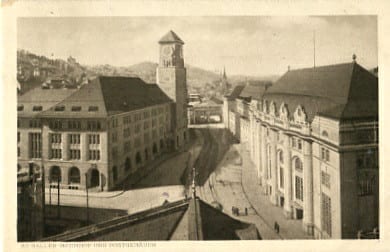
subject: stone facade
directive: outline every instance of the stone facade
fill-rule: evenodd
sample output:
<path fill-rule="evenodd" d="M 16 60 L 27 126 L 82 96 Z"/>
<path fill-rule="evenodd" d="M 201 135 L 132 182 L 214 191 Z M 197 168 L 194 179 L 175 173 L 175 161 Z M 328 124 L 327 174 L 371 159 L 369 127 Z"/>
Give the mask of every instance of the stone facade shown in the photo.
<path fill-rule="evenodd" d="M 289 103 L 291 95 L 285 95 L 285 101 L 277 105 L 265 91 L 263 99 L 249 101 L 238 98 L 234 105 L 225 98 L 224 113 L 230 115 L 225 125 L 248 149 L 258 174 L 259 183 L 264 189 L 264 194 L 268 195 L 271 202 L 284 210 L 286 218 L 302 219 L 302 227 L 316 238 L 356 238 L 358 231 L 367 231 L 378 227 L 379 198 L 378 159 L 378 122 L 375 115 L 369 118 L 362 112 L 360 119 L 358 116 L 350 119 L 336 118 L 316 114 L 310 122 L 304 106 L 299 105 L 294 107 Z M 240 128 L 236 126 L 237 120 L 231 120 L 235 117 L 239 117 Z M 239 108 L 234 112 L 233 106 Z"/>

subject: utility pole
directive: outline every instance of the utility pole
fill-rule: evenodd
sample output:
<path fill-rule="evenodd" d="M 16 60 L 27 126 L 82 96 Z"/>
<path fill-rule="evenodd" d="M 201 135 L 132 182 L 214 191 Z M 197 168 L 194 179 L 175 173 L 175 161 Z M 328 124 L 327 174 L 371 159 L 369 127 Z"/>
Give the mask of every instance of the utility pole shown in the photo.
<path fill-rule="evenodd" d="M 57 179 L 57 218 L 60 219 L 60 178 L 62 177 L 58 176 Z"/>
<path fill-rule="evenodd" d="M 89 202 L 88 187 L 88 173 L 85 173 L 86 189 L 86 208 L 87 222 L 87 226 L 89 223 Z"/>

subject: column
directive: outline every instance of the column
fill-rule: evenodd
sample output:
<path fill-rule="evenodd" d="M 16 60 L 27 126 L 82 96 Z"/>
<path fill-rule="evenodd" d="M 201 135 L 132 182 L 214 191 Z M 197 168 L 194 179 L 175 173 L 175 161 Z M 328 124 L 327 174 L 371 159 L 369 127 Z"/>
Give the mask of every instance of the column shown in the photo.
<path fill-rule="evenodd" d="M 80 151 L 81 161 L 87 161 L 88 159 L 88 147 L 89 149 L 87 138 L 87 134 L 83 133 L 81 133 L 80 136 Z"/>
<path fill-rule="evenodd" d="M 270 130 L 271 136 L 271 174 L 272 172 L 271 184 L 272 188 L 271 201 L 273 204 L 277 205 L 278 200 L 277 199 L 277 193 L 276 195 L 277 187 L 277 166 L 276 168 L 277 160 L 276 152 L 277 144 L 277 132 L 273 130 Z"/>
<path fill-rule="evenodd" d="M 304 193 L 303 204 L 304 202 L 303 224 L 305 229 L 308 234 L 313 235 L 313 230 L 314 222 L 313 215 L 314 217 L 313 210 L 313 178 L 312 155 L 312 143 L 307 141 L 303 141 L 303 152 L 304 156 L 303 165 L 303 181 L 304 185 L 303 187 Z"/>
<path fill-rule="evenodd" d="M 62 136 L 62 159 L 65 160 L 69 160 L 69 138 L 67 133 L 63 133 Z"/>
<path fill-rule="evenodd" d="M 266 186 L 267 188 L 266 180 L 267 182 L 267 164 L 266 145 L 266 129 L 265 127 L 261 125 L 260 127 L 261 141 L 261 151 L 260 149 L 261 156 L 261 160 L 262 174 L 261 183 L 263 187 L 265 195 L 267 192 Z"/>
<path fill-rule="evenodd" d="M 293 200 L 292 195 L 292 173 L 291 166 L 292 168 L 291 161 L 292 163 L 291 156 L 291 151 L 290 146 L 289 137 L 286 133 L 282 136 L 284 137 L 283 141 L 284 149 L 284 172 L 285 176 L 284 180 L 285 184 L 285 191 L 284 196 L 285 194 L 284 212 L 285 216 L 289 219 L 292 218 L 292 213 L 293 215 L 291 204 Z"/>

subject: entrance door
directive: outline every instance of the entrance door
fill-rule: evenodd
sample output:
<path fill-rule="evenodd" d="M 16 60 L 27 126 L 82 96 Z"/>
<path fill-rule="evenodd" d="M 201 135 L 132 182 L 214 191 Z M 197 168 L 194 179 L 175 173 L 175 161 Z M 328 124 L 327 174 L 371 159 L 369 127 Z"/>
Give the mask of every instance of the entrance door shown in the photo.
<path fill-rule="evenodd" d="M 99 174 L 98 170 L 94 169 L 91 172 L 91 182 L 90 187 L 95 187 L 99 186 Z"/>
<path fill-rule="evenodd" d="M 296 209 L 296 213 L 297 219 L 303 219 L 303 209 Z"/>

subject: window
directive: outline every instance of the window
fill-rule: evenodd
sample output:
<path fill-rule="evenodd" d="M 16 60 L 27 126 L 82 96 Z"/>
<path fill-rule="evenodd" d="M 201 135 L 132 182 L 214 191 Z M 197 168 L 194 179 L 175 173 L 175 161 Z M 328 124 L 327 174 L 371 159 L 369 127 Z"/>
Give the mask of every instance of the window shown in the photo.
<path fill-rule="evenodd" d="M 70 134 L 69 136 L 69 140 L 70 144 L 80 144 L 80 134 Z"/>
<path fill-rule="evenodd" d="M 330 188 L 330 175 L 327 173 L 323 171 L 321 171 L 321 181 L 322 185 L 327 186 L 325 187 Z"/>
<path fill-rule="evenodd" d="M 69 172 L 69 183 L 73 183 L 78 184 L 80 183 L 80 172 L 78 168 L 76 167 L 72 167 Z"/>
<path fill-rule="evenodd" d="M 149 133 L 144 133 L 144 143 L 149 143 L 150 139 Z"/>
<path fill-rule="evenodd" d="M 70 149 L 69 153 L 70 154 L 69 157 L 71 160 L 80 160 L 81 156 L 80 158 L 80 149 Z"/>
<path fill-rule="evenodd" d="M 29 134 L 30 152 L 30 158 L 41 158 L 41 150 L 42 146 L 41 139 L 41 133 L 31 133 Z"/>
<path fill-rule="evenodd" d="M 280 179 L 279 184 L 280 188 L 284 188 L 284 171 L 283 167 L 280 167 L 279 170 L 279 177 Z"/>
<path fill-rule="evenodd" d="M 324 130 L 323 132 L 322 130 L 322 135 L 323 137 L 328 138 L 328 132 Z"/>
<path fill-rule="evenodd" d="M 53 129 L 62 129 L 62 122 L 58 120 L 54 120 L 49 122 L 49 127 Z"/>
<path fill-rule="evenodd" d="M 42 111 L 42 106 L 33 106 L 33 111 Z"/>
<path fill-rule="evenodd" d="M 62 157 L 62 149 L 60 148 L 52 148 L 50 154 L 50 158 L 53 159 L 61 159 Z"/>
<path fill-rule="evenodd" d="M 17 141 L 19 144 L 20 140 L 20 132 L 17 132 Z"/>
<path fill-rule="evenodd" d="M 112 135 L 112 141 L 113 143 L 117 142 L 118 138 L 118 136 L 117 132 L 113 132 Z"/>
<path fill-rule="evenodd" d="M 127 171 L 131 169 L 131 162 L 130 158 L 126 158 L 125 163 L 125 170 Z"/>
<path fill-rule="evenodd" d="M 91 160 L 100 160 L 100 151 L 98 150 L 93 149 L 89 150 L 89 155 L 88 159 Z"/>
<path fill-rule="evenodd" d="M 303 179 L 301 177 L 297 176 L 295 176 L 295 198 L 299 200 L 303 201 Z"/>
<path fill-rule="evenodd" d="M 325 148 L 321 148 L 321 159 L 324 161 L 329 162 L 330 160 L 330 152 L 329 150 Z"/>
<path fill-rule="evenodd" d="M 150 112 L 149 111 L 145 111 L 143 114 L 144 118 L 145 119 L 150 117 Z"/>
<path fill-rule="evenodd" d="M 302 140 L 298 139 L 297 141 L 298 145 L 298 149 L 301 150 L 302 150 Z"/>
<path fill-rule="evenodd" d="M 157 124 L 157 119 L 155 118 L 153 119 L 152 120 L 152 127 L 155 127 Z"/>
<path fill-rule="evenodd" d="M 53 166 L 50 171 L 50 182 L 52 183 L 59 182 L 57 181 L 61 182 L 61 171 L 60 167 L 56 166 Z"/>
<path fill-rule="evenodd" d="M 68 129 L 81 129 L 81 122 L 79 121 L 68 121 Z"/>
<path fill-rule="evenodd" d="M 114 160 L 118 158 L 118 149 L 119 148 L 116 147 L 112 148 L 111 152 L 112 154 L 112 159 L 114 159 Z"/>
<path fill-rule="evenodd" d="M 294 163 L 295 167 L 295 170 L 301 172 L 302 172 L 303 168 L 303 166 L 301 160 L 298 158 L 296 158 Z"/>
<path fill-rule="evenodd" d="M 131 134 L 131 128 L 124 128 L 123 131 L 123 137 L 126 138 L 130 136 Z"/>
<path fill-rule="evenodd" d="M 148 129 L 149 127 L 149 123 L 150 122 L 146 121 L 144 123 L 144 129 Z"/>
<path fill-rule="evenodd" d="M 65 110 L 65 106 L 61 105 L 63 106 L 55 106 L 54 111 L 64 111 Z"/>
<path fill-rule="evenodd" d="M 358 175 L 358 192 L 359 196 L 361 196 L 372 195 L 374 191 L 374 186 L 376 182 L 376 176 L 370 172 L 368 171 L 360 171 Z"/>
<path fill-rule="evenodd" d="M 134 141 L 134 147 L 136 147 L 136 148 L 140 146 L 141 145 L 141 141 L 140 137 L 136 137 Z"/>
<path fill-rule="evenodd" d="M 142 158 L 139 152 L 137 152 L 136 155 L 136 163 L 138 164 L 142 163 Z"/>
<path fill-rule="evenodd" d="M 29 123 L 29 127 L 32 128 L 40 128 L 41 126 L 41 121 L 37 119 L 33 119 L 35 120 L 30 120 Z"/>
<path fill-rule="evenodd" d="M 141 128 L 141 124 L 137 124 L 136 126 L 135 124 L 135 132 L 136 134 L 140 132 Z"/>
<path fill-rule="evenodd" d="M 23 111 L 24 107 L 24 105 L 18 105 L 17 107 L 17 111 Z"/>
<path fill-rule="evenodd" d="M 115 118 L 114 119 L 113 118 L 111 122 L 112 128 L 114 128 L 118 127 L 118 120 L 119 119 Z"/>
<path fill-rule="evenodd" d="M 101 129 L 101 125 L 100 121 L 88 121 L 87 124 L 87 129 L 90 130 L 99 130 Z"/>
<path fill-rule="evenodd" d="M 81 111 L 81 106 L 72 106 L 71 111 L 77 112 L 75 111 Z"/>
<path fill-rule="evenodd" d="M 92 135 L 88 135 L 89 143 L 90 144 L 100 144 L 100 135 L 98 134 L 94 134 Z"/>
<path fill-rule="evenodd" d="M 17 147 L 17 156 L 20 157 L 20 147 Z"/>
<path fill-rule="evenodd" d="M 142 117 L 141 113 L 138 113 L 134 115 L 134 121 L 139 121 L 143 118 Z"/>
<path fill-rule="evenodd" d="M 280 151 L 279 154 L 279 161 L 282 165 L 284 161 L 283 152 L 284 151 Z"/>
<path fill-rule="evenodd" d="M 130 152 L 131 148 L 131 147 L 130 143 L 131 145 L 130 141 L 126 141 L 128 142 L 125 142 L 123 148 L 124 152 Z"/>
<path fill-rule="evenodd" d="M 98 106 L 89 106 L 88 109 L 89 112 L 94 112 L 98 111 Z"/>
<path fill-rule="evenodd" d="M 323 192 L 321 195 L 321 222 L 322 230 L 329 234 L 331 237 L 332 233 L 332 225 L 331 206 L 331 198 L 325 194 Z"/>
<path fill-rule="evenodd" d="M 61 134 L 55 133 L 54 134 L 50 134 L 50 140 L 53 145 L 53 143 L 56 144 L 60 144 L 62 141 Z"/>
<path fill-rule="evenodd" d="M 296 148 L 297 144 L 296 142 L 296 138 L 293 137 L 292 136 L 291 141 L 292 148 Z"/>

